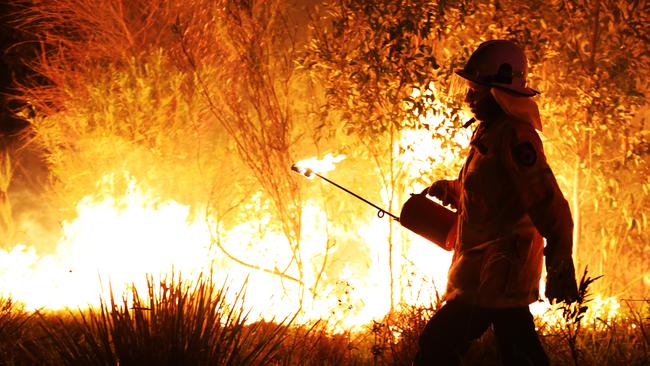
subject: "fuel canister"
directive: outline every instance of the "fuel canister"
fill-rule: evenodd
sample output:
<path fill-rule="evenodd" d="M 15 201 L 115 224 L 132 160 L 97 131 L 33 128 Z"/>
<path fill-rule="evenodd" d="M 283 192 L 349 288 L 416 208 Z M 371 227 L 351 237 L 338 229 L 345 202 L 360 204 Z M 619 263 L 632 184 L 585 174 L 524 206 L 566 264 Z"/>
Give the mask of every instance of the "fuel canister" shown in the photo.
<path fill-rule="evenodd" d="M 441 205 L 428 198 L 424 192 L 419 194 L 412 194 L 402 207 L 399 220 L 401 225 L 441 247 L 446 250 L 452 250 L 456 234 L 457 218 L 457 214 Z"/>

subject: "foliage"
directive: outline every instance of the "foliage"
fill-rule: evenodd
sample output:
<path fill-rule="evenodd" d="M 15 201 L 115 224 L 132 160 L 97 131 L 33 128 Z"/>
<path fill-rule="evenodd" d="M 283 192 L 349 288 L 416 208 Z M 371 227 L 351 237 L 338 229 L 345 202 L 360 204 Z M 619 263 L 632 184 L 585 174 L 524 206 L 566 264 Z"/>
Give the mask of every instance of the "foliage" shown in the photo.
<path fill-rule="evenodd" d="M 219 40 L 216 53 L 221 57 L 219 68 L 197 59 L 191 44 L 185 36 L 185 29 L 179 17 L 173 29 L 179 36 L 185 59 L 198 80 L 197 85 L 206 99 L 213 117 L 233 141 L 242 160 L 250 169 L 258 183 L 271 198 L 276 212 L 292 251 L 291 262 L 295 262 L 300 278 L 302 277 L 303 265 L 300 249 L 301 215 L 302 206 L 298 181 L 285 170 L 293 164 L 292 150 L 294 142 L 292 138 L 294 119 L 297 115 L 295 107 L 291 100 L 293 64 L 295 53 L 294 35 L 286 23 L 286 14 L 281 2 L 239 2 L 225 0 L 213 5 L 216 28 L 213 37 Z"/>
<path fill-rule="evenodd" d="M 30 320 L 31 316 L 28 312 L 24 310 L 20 304 L 16 304 L 11 298 L 0 298 L 0 358 L 3 364 L 12 365 L 21 359 L 21 342 L 26 336 L 26 323 Z"/>
<path fill-rule="evenodd" d="M 290 318 L 268 326 L 262 321 L 251 325 L 242 302 L 245 296 L 245 289 L 238 290 L 235 297 L 230 296 L 228 287 L 217 289 L 209 279 L 199 279 L 193 284 L 185 283 L 179 279 L 173 279 L 155 284 L 150 277 L 148 283 L 148 294 L 143 298 L 134 290 L 120 301 L 111 296 L 110 300 L 103 299 L 100 309 L 71 314 L 72 323 L 50 323 L 42 316 L 43 331 L 48 335 L 57 358 L 55 363 L 71 365 L 83 364 L 89 365 L 123 364 L 128 365 L 161 364 L 222 365 L 241 364 L 269 364 L 284 337 Z"/>
<path fill-rule="evenodd" d="M 412 360 L 419 347 L 418 339 L 428 320 L 443 305 L 439 298 L 438 304 L 434 304 L 429 308 L 417 306 L 402 305 L 399 309 L 389 314 L 380 322 L 375 322 L 370 330 L 373 335 L 373 347 L 371 350 L 375 360 L 381 360 L 383 364 L 409 366 Z"/>
<path fill-rule="evenodd" d="M 599 276 L 594 278 L 587 276 L 588 271 L 586 266 L 578 287 L 578 295 L 577 299 L 574 303 L 566 304 L 566 303 L 561 306 L 563 317 L 566 322 L 566 325 L 562 331 L 563 335 L 569 346 L 574 365 L 578 365 L 579 359 L 579 351 L 576 342 L 580 332 L 582 321 L 588 309 L 588 302 L 591 301 L 591 295 L 589 292 L 589 286 L 595 281 L 603 276 Z"/>
<path fill-rule="evenodd" d="M 6 240 L 10 240 L 13 236 L 13 221 L 12 208 L 8 194 L 10 184 L 12 180 L 13 171 L 12 160 L 9 152 L 4 149 L 0 153 L 0 232 L 5 239 Z M 0 244 L 4 244 L 1 241 Z"/>
<path fill-rule="evenodd" d="M 378 177 L 363 186 L 366 191 L 376 192 L 389 211 L 397 211 L 415 186 L 430 185 L 433 177 L 448 176 L 455 166 L 443 166 L 438 151 L 429 151 L 425 159 L 437 169 L 411 174 L 412 163 L 400 158 L 418 148 L 412 142 L 403 142 L 402 131 L 407 129 L 423 131 L 432 136 L 446 149 L 461 150 L 452 137 L 463 134 L 451 126 L 459 121 L 458 106 L 440 93 L 447 84 L 439 85 L 434 83 L 439 68 L 436 52 L 435 33 L 442 7 L 428 1 L 340 1 L 324 2 L 322 10 L 315 13 L 310 26 L 310 39 L 303 56 L 298 61 L 302 69 L 308 71 L 315 83 L 323 87 L 325 95 L 322 109 L 332 125 L 336 141 L 351 141 L 339 148 L 354 159 L 362 161 Z M 403 268 L 399 254 L 405 250 L 398 245 L 397 230 L 391 225 L 387 236 L 391 295 L 391 308 L 399 299 L 395 292 Z M 450 105 L 444 105 L 440 100 L 450 101 Z"/>
<path fill-rule="evenodd" d="M 301 281 L 303 266 L 300 250 L 301 206 L 298 178 L 289 173 L 297 132 L 304 132 L 308 127 L 294 128 L 293 122 L 306 107 L 288 95 L 296 92 L 292 74 L 293 67 L 291 31 L 281 2 L 197 2 L 119 1 L 106 6 L 101 0 L 71 0 L 57 2 L 39 2 L 25 7 L 17 26 L 33 34 L 41 42 L 42 52 L 39 59 L 32 60 L 33 69 L 48 82 L 43 85 L 24 83 L 19 96 L 32 108 L 24 113 L 30 120 L 35 141 L 47 159 L 53 184 L 47 196 L 57 211 L 52 214 L 68 220 L 73 214 L 76 203 L 98 189 L 97 182 L 111 176 L 115 194 L 122 192 L 127 180 L 133 179 L 156 191 L 161 199 L 170 198 L 193 206 L 196 215 L 204 208 L 217 228 L 228 228 L 249 216 L 272 215 L 268 230 L 283 230 L 288 240 L 291 254 L 283 268 L 268 271 Z M 240 263 L 259 268 L 256 264 L 231 256 L 227 247 L 219 245 L 225 253 Z M 217 229 L 214 235 L 217 243 L 221 231 Z M 269 210 L 269 200 L 275 207 Z"/>
<path fill-rule="evenodd" d="M 118 1 L 106 6 L 105 2 L 90 0 L 70 0 L 61 2 L 39 2 L 24 5 L 24 12 L 16 15 L 18 26 L 33 34 L 41 42 L 42 54 L 30 64 L 38 74 L 48 81 L 44 84 L 28 82 L 21 86 L 18 96 L 31 106 L 32 111 L 26 111 L 36 135 L 34 139 L 42 148 L 49 162 L 55 183 L 60 183 L 68 191 L 81 189 L 77 196 L 82 196 L 92 189 L 97 178 L 113 168 L 129 167 L 134 162 L 150 167 L 146 173 L 130 172 L 143 181 L 172 183 L 175 187 L 155 187 L 167 192 L 183 192 L 193 197 L 178 198 L 189 203 L 205 202 L 208 195 L 221 193 L 225 201 L 218 202 L 227 208 L 233 205 L 230 196 L 250 193 L 245 170 L 238 179 L 242 183 L 240 187 L 210 187 L 216 182 L 215 171 L 226 180 L 233 179 L 223 172 L 236 172 L 229 159 L 219 159 L 233 154 L 233 146 L 210 115 L 207 107 L 193 87 L 193 78 L 185 64 L 179 65 L 181 51 L 178 39 L 170 29 L 178 17 L 187 22 L 186 36 L 191 38 L 193 51 L 201 60 L 219 62 L 221 55 L 212 48 L 214 17 L 209 2 L 195 1 L 188 7 L 184 2 Z M 80 157 L 67 152 L 81 152 Z"/>
<path fill-rule="evenodd" d="M 638 261 L 647 249 L 648 232 L 645 228 L 644 212 L 649 204 L 647 174 L 648 152 L 643 147 L 647 138 L 647 86 L 642 80 L 647 79 L 650 68 L 649 41 L 642 31 L 650 25 L 647 13 L 637 11 L 645 6 L 645 2 L 631 1 L 616 2 L 560 1 L 548 3 L 530 1 L 523 4 L 500 3 L 500 20 L 494 23 L 503 30 L 502 36 L 515 39 L 525 47 L 530 59 L 532 75 L 530 83 L 543 92 L 538 102 L 542 115 L 548 155 L 567 197 L 571 202 L 575 225 L 575 250 L 579 262 L 590 265 L 603 273 L 608 269 L 618 275 L 608 277 L 609 288 L 626 288 L 634 293 L 644 290 L 637 273 L 643 272 L 643 264 Z M 615 257 L 627 259 L 614 263 L 610 259 Z"/>
<path fill-rule="evenodd" d="M 355 333 L 330 334 L 326 330 L 325 321 L 302 325 L 290 323 L 290 319 L 275 321 L 258 321 L 246 318 L 247 311 L 242 305 L 243 291 L 231 292 L 225 286 L 219 287 L 206 278 L 190 283 L 178 279 L 154 283 L 150 277 L 148 292 L 144 297 L 132 291 L 121 298 L 102 299 L 102 306 L 94 309 L 54 313 L 25 311 L 17 304 L 5 299 L 0 314 L 0 350 L 3 356 L 3 364 L 14 365 L 95 365 L 173 364 L 216 365 L 227 364 L 250 365 L 408 365 L 416 350 L 417 338 L 426 322 L 440 304 L 429 307 L 405 307 Z M 650 356 L 650 340 L 648 336 L 650 304 L 647 300 L 638 304 L 628 303 L 628 308 L 613 319 L 594 319 L 594 323 L 584 323 L 575 340 L 580 349 L 581 360 L 586 364 L 627 365 L 644 365 Z M 550 327 L 536 319 L 544 346 L 553 364 L 571 364 L 572 356 L 562 328 Z M 488 332 L 473 344 L 463 362 L 477 365 L 498 365 L 492 331 Z"/>
<path fill-rule="evenodd" d="M 199 8 L 189 8 L 157 0 L 115 1 L 108 4 L 92 0 L 69 0 L 56 2 L 19 0 L 15 2 L 15 7 L 22 10 L 14 16 L 16 27 L 31 35 L 40 43 L 41 55 L 29 64 L 39 77 L 33 81 L 38 87 L 29 82 L 31 88 L 22 88 L 23 99 L 39 112 L 51 113 L 64 107 L 63 103 L 77 96 L 80 91 L 98 75 L 92 71 L 99 71 L 106 66 L 127 66 L 131 60 L 140 58 L 167 46 L 173 41 L 173 36 L 168 29 L 175 16 Z M 203 15 L 204 11 L 194 13 Z"/>
<path fill-rule="evenodd" d="M 524 1 L 458 1 L 421 4 L 419 11 L 413 11 L 408 5 L 391 7 L 381 1 L 363 2 L 355 1 L 325 2 L 326 13 L 315 22 L 308 58 L 304 64 L 327 87 L 329 105 L 342 114 L 350 130 L 358 134 L 390 134 L 382 117 L 401 128 L 401 121 L 409 120 L 382 106 L 399 106 L 410 82 L 418 80 L 434 86 L 438 93 L 429 94 L 425 104 L 435 100 L 452 109 L 447 118 L 458 118 L 458 99 L 454 99 L 452 70 L 460 67 L 481 41 L 498 38 L 511 39 L 523 47 L 529 56 L 529 85 L 543 92 L 537 100 L 542 115 L 546 150 L 559 182 L 572 206 L 575 224 L 575 251 L 579 262 L 593 266 L 603 273 L 607 267 L 618 274 L 609 278 L 609 287 L 637 293 L 645 288 L 638 274 L 644 272 L 643 258 L 647 258 L 648 231 L 646 214 L 650 189 L 646 178 L 648 171 L 647 84 L 650 56 L 647 37 L 644 31 L 649 25 L 646 1 Z M 350 115 L 363 119 L 378 115 L 370 126 L 350 119 Z M 447 148 L 455 132 L 444 131 Z M 427 70 L 427 80 L 414 77 Z M 432 166 L 433 176 L 446 176 Z M 390 154 L 382 154 L 381 159 L 393 159 Z M 626 259 L 612 264 L 613 257 Z M 436 68 L 426 60 L 435 60 Z M 385 75 L 392 83 L 379 78 Z M 610 265 L 621 267 L 614 271 Z"/>
<path fill-rule="evenodd" d="M 638 255 L 648 250 L 643 244 L 649 237 L 643 223 L 644 212 L 650 203 L 648 195 L 648 184 L 643 178 L 648 172 L 648 153 L 642 146 L 647 139 L 648 131 L 644 121 L 647 117 L 647 85 L 642 80 L 647 79 L 650 68 L 649 41 L 642 31 L 650 25 L 648 14 L 637 10 L 646 6 L 644 1 L 606 1 L 602 2 L 564 1 L 550 4 L 540 12 L 535 25 L 527 27 L 530 37 L 523 40 L 537 40 L 531 51 L 538 63 L 538 84 L 544 93 L 540 105 L 547 124 L 546 135 L 551 142 L 549 155 L 555 158 L 557 169 L 563 172 L 568 195 L 572 203 L 576 232 L 576 249 L 580 261 L 604 273 L 606 268 L 618 274 L 609 279 L 609 286 L 616 287 L 634 286 L 637 293 L 643 285 L 633 274 L 643 270 Z M 627 260 L 611 263 L 611 258 L 621 256 Z M 621 266 L 620 270 L 612 268 L 610 264 Z"/>
<path fill-rule="evenodd" d="M 63 195 L 56 207 L 72 209 L 68 204 L 76 202 L 96 189 L 96 183 L 104 175 L 113 174 L 119 177 L 126 171 L 140 181 L 160 192 L 161 198 L 173 195 L 176 200 L 193 205 L 205 202 L 211 184 L 230 162 L 226 160 L 214 162 L 215 149 L 227 155 L 228 145 L 215 129 L 203 117 L 203 109 L 197 100 L 183 92 L 188 77 L 178 72 L 173 72 L 162 54 L 156 53 L 148 60 L 134 61 L 124 70 L 108 67 L 91 82 L 68 92 L 79 96 L 66 102 L 66 108 L 60 112 L 48 115 L 37 115 L 32 121 L 38 142 L 45 151 L 54 182 L 54 192 Z M 116 193 L 125 185 L 116 182 Z M 199 135 L 205 140 L 197 145 L 196 140 Z"/>
<path fill-rule="evenodd" d="M 461 66 L 478 43 L 489 38 L 512 38 L 524 47 L 531 59 L 529 83 L 544 92 L 538 99 L 545 125 L 545 148 L 563 189 L 572 202 L 576 223 L 579 260 L 608 275 L 608 292 L 647 291 L 642 279 L 646 275 L 648 243 L 647 210 L 649 203 L 647 102 L 648 50 L 646 1 L 524 1 L 330 1 L 315 17 L 310 40 L 302 58 L 281 2 L 191 1 L 128 1 L 66 0 L 32 2 L 19 24 L 41 41 L 42 55 L 31 65 L 49 83 L 24 85 L 20 97 L 32 107 L 26 114 L 52 170 L 52 190 L 46 197 L 55 201 L 56 217 L 71 215 L 77 201 L 97 189 L 97 181 L 108 175 L 114 176 L 115 193 L 123 192 L 124 170 L 161 196 L 207 208 L 207 215 L 217 221 L 214 237 L 224 255 L 236 262 L 301 282 L 310 265 L 335 279 L 349 256 L 363 261 L 371 256 L 356 231 L 365 211 L 322 186 L 304 187 L 288 171 L 294 157 L 338 148 L 352 157 L 332 176 L 396 210 L 412 188 L 455 173 L 461 159 L 441 168 L 429 155 L 430 171 L 412 174 L 403 159 L 416 150 L 416 143 L 402 145 L 402 134 L 413 129 L 424 131 L 457 155 L 463 148 L 453 137 L 460 135 L 460 103 L 452 93 L 453 70 Z M 237 255 L 220 239 L 221 232 L 243 221 L 259 222 L 260 232 L 282 230 L 289 241 L 289 256 L 279 266 L 265 268 Z M 329 222 L 324 252 L 310 259 L 303 253 L 301 211 L 308 189 L 312 200 L 322 202 Z M 388 234 L 392 300 L 400 300 L 393 293 L 400 284 L 401 262 L 409 243 L 399 240 L 392 225 Z M 310 80 L 297 77 L 294 61 L 314 78 Z M 436 113 L 434 123 L 423 118 L 429 109 Z"/>
<path fill-rule="evenodd" d="M 340 111 L 348 131 L 371 136 L 381 135 L 387 131 L 390 125 L 400 127 L 417 124 L 418 120 L 412 111 L 422 108 L 429 95 L 423 93 L 418 97 L 411 97 L 413 89 L 427 90 L 431 81 L 430 70 L 438 67 L 431 42 L 431 33 L 435 19 L 436 5 L 428 1 L 385 1 L 379 0 L 366 2 L 348 1 L 325 3 L 327 13 L 312 23 L 312 34 L 306 55 L 300 62 L 302 66 L 310 71 L 324 86 L 327 96 L 327 107 Z M 407 99 L 412 101 L 411 112 L 402 106 Z"/>

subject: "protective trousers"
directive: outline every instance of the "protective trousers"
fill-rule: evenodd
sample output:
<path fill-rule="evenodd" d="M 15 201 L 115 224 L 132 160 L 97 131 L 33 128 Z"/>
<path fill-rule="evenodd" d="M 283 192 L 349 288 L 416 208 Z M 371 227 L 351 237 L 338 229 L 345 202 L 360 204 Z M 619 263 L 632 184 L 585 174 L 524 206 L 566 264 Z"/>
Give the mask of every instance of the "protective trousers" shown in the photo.
<path fill-rule="evenodd" d="M 453 300 L 446 303 L 429 321 L 419 339 L 419 350 L 414 361 L 413 366 L 452 365 L 460 365 L 462 357 L 469 348 L 472 341 L 478 338 L 492 325 L 497 343 L 501 362 L 505 365 L 548 365 L 549 361 L 546 355 L 536 332 L 532 315 L 527 307 L 499 309 L 475 307 L 457 300 Z"/>

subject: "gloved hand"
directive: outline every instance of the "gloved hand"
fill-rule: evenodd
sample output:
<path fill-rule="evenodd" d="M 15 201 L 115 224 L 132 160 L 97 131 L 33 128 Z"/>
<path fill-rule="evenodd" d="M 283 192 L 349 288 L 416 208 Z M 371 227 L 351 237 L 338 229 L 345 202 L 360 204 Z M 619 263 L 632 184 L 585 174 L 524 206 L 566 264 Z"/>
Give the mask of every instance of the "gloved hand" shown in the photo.
<path fill-rule="evenodd" d="M 438 180 L 431 185 L 428 189 L 427 194 L 430 196 L 436 197 L 442 201 L 443 205 L 448 206 L 448 205 L 456 209 L 457 204 L 454 197 L 451 194 L 449 186 L 452 182 L 445 180 Z"/>
<path fill-rule="evenodd" d="M 547 256 L 546 263 L 547 276 L 545 294 L 551 303 L 564 301 L 568 304 L 577 300 L 578 294 L 574 265 L 573 261 L 571 257 L 564 257 L 553 259 L 549 259 Z"/>

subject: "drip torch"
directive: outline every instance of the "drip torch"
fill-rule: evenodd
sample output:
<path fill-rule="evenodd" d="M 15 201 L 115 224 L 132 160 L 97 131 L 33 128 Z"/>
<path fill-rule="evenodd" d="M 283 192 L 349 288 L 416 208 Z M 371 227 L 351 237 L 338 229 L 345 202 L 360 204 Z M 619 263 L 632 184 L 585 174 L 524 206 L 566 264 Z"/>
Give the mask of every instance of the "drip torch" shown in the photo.
<path fill-rule="evenodd" d="M 411 194 L 410 198 L 405 202 L 401 210 L 399 217 L 384 209 L 355 193 L 309 168 L 303 168 L 294 164 L 290 168 L 297 173 L 309 178 L 316 176 L 362 201 L 378 210 L 377 216 L 381 218 L 388 215 L 403 226 L 446 250 L 451 250 L 456 231 L 456 227 L 457 217 L 456 213 L 433 201 L 427 198 L 426 189 L 422 192 L 418 194 Z"/>
<path fill-rule="evenodd" d="M 381 218 L 387 214 L 396 221 L 400 221 L 399 217 L 387 211 L 366 199 L 344 187 L 325 177 L 309 168 L 301 168 L 294 164 L 291 168 L 294 171 L 308 178 L 314 175 L 320 178 L 357 198 L 370 205 L 378 210 L 377 216 Z"/>

